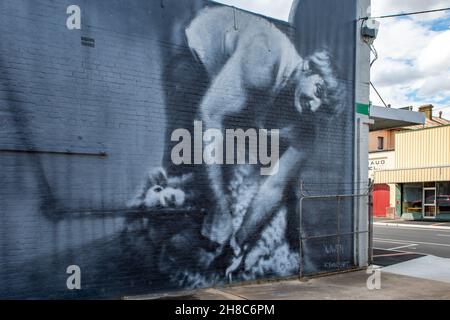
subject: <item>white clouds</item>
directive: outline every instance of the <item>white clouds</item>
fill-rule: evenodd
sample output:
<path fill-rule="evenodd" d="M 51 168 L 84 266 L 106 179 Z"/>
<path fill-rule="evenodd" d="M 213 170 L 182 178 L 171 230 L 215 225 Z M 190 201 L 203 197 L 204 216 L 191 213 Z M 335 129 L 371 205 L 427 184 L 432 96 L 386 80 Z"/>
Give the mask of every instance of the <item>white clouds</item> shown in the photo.
<path fill-rule="evenodd" d="M 418 68 L 425 77 L 422 80 L 423 82 L 418 92 L 420 96 L 425 97 L 430 96 L 436 100 L 442 100 L 446 97 L 450 97 L 450 30 L 441 32 L 434 36 L 426 48 L 421 53 L 418 59 Z"/>
<path fill-rule="evenodd" d="M 442 71 L 442 69 L 446 69 L 450 68 L 450 30 L 437 33 L 432 37 L 426 48 L 424 48 L 420 54 L 418 61 L 418 65 L 421 71 L 428 72 L 438 73 Z"/>
<path fill-rule="evenodd" d="M 424 97 L 432 95 L 440 95 L 443 96 L 437 100 L 439 100 L 444 98 L 444 93 L 447 93 L 447 97 L 450 93 L 450 78 L 448 74 L 443 74 L 436 77 L 431 78 L 424 82 L 419 91 L 419 95 L 423 96 Z"/>
<path fill-rule="evenodd" d="M 383 19 L 379 35 L 375 44 L 380 57 L 372 69 L 372 80 L 386 101 L 394 107 L 401 107 L 411 105 L 417 106 L 423 104 L 433 103 L 437 107 L 442 107 L 450 104 L 450 29 L 437 31 L 433 30 L 434 23 L 438 21 L 450 27 L 450 17 L 448 13 L 419 15 L 408 18 Z M 450 7 L 450 0 L 399 0 L 395 1 L 379 0 L 374 0 L 372 10 L 373 16 L 395 13 Z M 376 104 L 382 103 L 375 92 L 371 92 L 371 99 Z M 450 108 L 443 110 L 450 119 Z"/>

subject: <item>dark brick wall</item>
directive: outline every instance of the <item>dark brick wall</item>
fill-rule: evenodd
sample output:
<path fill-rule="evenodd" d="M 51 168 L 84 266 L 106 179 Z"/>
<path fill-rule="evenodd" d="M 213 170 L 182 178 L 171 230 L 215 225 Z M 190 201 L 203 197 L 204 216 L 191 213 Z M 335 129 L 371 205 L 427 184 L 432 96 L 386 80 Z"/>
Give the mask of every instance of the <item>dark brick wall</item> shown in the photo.
<path fill-rule="evenodd" d="M 166 137 L 166 118 L 163 77 L 164 67 L 171 57 L 184 52 L 182 39 L 171 31 L 181 29 L 207 1 L 149 0 L 78 0 L 76 4 L 82 8 L 82 30 L 66 29 L 66 9 L 74 1 L 62 0 L 1 0 L 0 5 L 0 205 L 0 298 L 53 298 L 118 297 L 123 295 L 174 289 L 158 271 L 158 247 L 147 245 L 173 233 L 171 224 L 164 220 L 149 228 L 129 219 L 124 209 L 148 169 L 161 165 Z M 323 154 L 315 158 L 304 178 L 317 181 L 317 173 L 324 174 L 322 181 L 352 181 L 352 110 L 349 106 L 349 111 L 338 126 L 326 130 L 321 138 L 328 141 Z M 66 267 L 71 264 L 81 265 L 83 291 L 71 292 L 66 289 Z M 181 220 L 177 222 L 178 230 L 184 226 L 199 228 L 200 223 Z M 82 37 L 95 39 L 95 47 L 82 46 Z M 293 28 L 281 23 L 278 27 L 293 37 Z M 327 171 L 330 156 L 336 156 L 333 170 Z M 347 210 L 347 228 L 351 228 L 351 210 Z M 315 217 L 309 228 L 318 228 Z M 351 80 L 347 79 L 349 92 L 353 91 Z M 179 112 L 191 112 L 180 105 Z M 326 188 L 336 189 L 331 182 Z M 313 264 L 311 269 L 322 268 Z"/>
<path fill-rule="evenodd" d="M 69 1 L 45 1 L 2 1 L 1 6 L 2 41 L 1 50 L 2 85 L 1 89 L 2 134 L 0 138 L 0 148 L 8 150 L 32 150 L 43 151 L 42 155 L 23 155 L 2 152 L 2 166 L 8 167 L 6 179 L 13 184 L 18 182 L 17 176 L 23 176 L 23 185 L 12 186 L 8 183 L 8 191 L 25 193 L 27 198 L 33 199 L 45 193 L 44 186 L 33 187 L 35 178 L 43 178 L 34 170 L 43 170 L 57 209 L 73 210 L 122 208 L 124 203 L 128 199 L 142 172 L 148 167 L 159 163 L 164 141 L 163 133 L 165 117 L 160 79 L 161 70 L 159 38 L 155 25 L 163 9 L 153 1 L 132 1 L 130 5 L 124 1 L 87 1 L 79 3 L 82 8 L 82 30 L 67 30 L 66 25 L 66 11 Z M 95 38 L 96 48 L 81 46 L 81 36 Z M 48 152 L 73 152 L 73 155 L 48 154 Z M 32 164 L 18 166 L 13 163 L 17 160 Z M 107 157 L 97 156 L 104 151 Z M 116 20 L 125 20 L 120 25 Z M 93 155 L 77 155 L 87 153 Z"/>
<path fill-rule="evenodd" d="M 131 198 L 148 168 L 161 165 L 165 136 L 165 113 L 161 77 L 163 66 L 162 57 L 177 50 L 180 45 L 166 31 L 174 21 L 187 20 L 195 1 L 187 1 L 174 10 L 175 1 L 109 0 L 77 1 L 82 10 L 82 30 L 68 30 L 66 26 L 66 9 L 74 1 L 26 0 L 12 1 L 6 0 L 0 3 L 0 27 L 2 31 L 0 45 L 0 198 L 1 205 L 0 268 L 0 296 L 37 297 L 51 295 L 65 289 L 65 269 L 70 263 L 71 249 L 75 256 L 83 255 L 87 243 L 92 251 L 91 257 L 74 259 L 78 261 L 92 261 L 94 256 L 108 255 L 102 243 L 100 249 L 91 243 L 112 237 L 111 246 L 117 245 L 117 234 L 124 230 L 125 220 L 122 214 L 86 216 L 89 211 L 101 212 L 124 209 L 127 200 Z M 88 295 L 115 295 L 112 290 L 106 293 L 105 285 L 97 284 Z M 95 47 L 82 46 L 81 37 L 95 38 Z M 59 283 L 59 287 L 45 288 L 47 282 Z M 36 272 L 36 281 L 31 283 L 26 280 Z M 118 274 L 129 274 L 118 266 Z M 151 256 L 153 250 L 143 249 Z M 104 266 L 102 272 L 112 272 Z M 127 283 L 123 284 L 125 294 Z"/>

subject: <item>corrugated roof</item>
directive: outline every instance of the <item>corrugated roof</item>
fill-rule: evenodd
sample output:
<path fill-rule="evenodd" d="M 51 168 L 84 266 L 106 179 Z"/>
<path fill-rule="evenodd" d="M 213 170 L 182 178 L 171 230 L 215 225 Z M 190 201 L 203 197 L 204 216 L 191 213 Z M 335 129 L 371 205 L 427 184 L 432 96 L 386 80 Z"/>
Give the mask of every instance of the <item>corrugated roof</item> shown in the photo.
<path fill-rule="evenodd" d="M 449 120 L 442 118 L 437 117 L 433 117 L 433 120 L 427 118 L 425 119 L 425 123 L 422 127 L 422 125 L 418 125 L 405 127 L 402 129 L 410 130 L 414 130 L 419 129 L 436 127 L 446 125 L 450 125 L 450 120 Z"/>

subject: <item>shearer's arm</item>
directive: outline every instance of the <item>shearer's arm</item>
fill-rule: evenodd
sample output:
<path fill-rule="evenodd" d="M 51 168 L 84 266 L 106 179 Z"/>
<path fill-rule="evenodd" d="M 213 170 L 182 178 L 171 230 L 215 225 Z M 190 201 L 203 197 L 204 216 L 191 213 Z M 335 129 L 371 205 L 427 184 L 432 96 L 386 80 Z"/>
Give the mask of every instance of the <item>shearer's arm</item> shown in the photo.
<path fill-rule="evenodd" d="M 268 91 L 272 90 L 273 80 L 273 71 L 277 61 L 268 48 L 267 39 L 253 39 L 251 46 L 242 42 L 213 81 L 201 104 L 200 109 L 204 129 L 219 129 L 224 135 L 223 121 L 225 117 L 242 111 L 247 105 L 250 90 L 257 88 Z M 220 244 L 224 244 L 232 235 L 231 208 L 224 186 L 223 172 L 220 164 L 212 164 L 207 167 L 209 181 L 212 187 L 214 199 L 217 204 L 217 211 L 206 215 L 201 234 Z M 204 148 L 210 146 L 218 141 L 205 141 Z M 222 150 L 222 146 L 217 146 L 217 150 Z"/>
<path fill-rule="evenodd" d="M 279 172 L 275 175 L 269 176 L 260 188 L 257 194 L 253 200 L 245 217 L 241 228 L 234 237 L 239 250 L 245 246 L 250 249 L 257 240 L 263 229 L 274 215 L 281 202 L 287 187 L 290 183 L 298 178 L 299 169 L 306 157 L 305 153 L 294 147 L 290 147 L 283 155 L 279 161 Z M 240 255 L 240 252 L 235 253 Z"/>
<path fill-rule="evenodd" d="M 245 91 L 242 85 L 241 72 L 239 62 L 232 58 L 223 68 L 214 80 L 203 100 L 200 107 L 201 117 L 203 124 L 203 129 L 208 130 L 212 129 L 219 130 L 224 136 L 223 120 L 226 115 L 238 112 L 244 108 L 246 100 L 246 96 Z M 222 167 L 223 163 L 212 163 L 212 159 L 204 159 L 207 164 L 207 172 L 209 184 L 213 192 L 213 199 L 216 204 L 216 208 L 209 212 L 205 218 L 202 229 L 202 234 L 212 241 L 222 244 L 228 240 L 232 232 L 232 228 L 230 206 L 227 195 L 225 191 Z M 215 150 L 219 151 L 223 150 L 223 141 L 203 141 L 203 150 L 216 146 Z M 224 161 L 223 153 L 222 155 L 222 161 Z"/>

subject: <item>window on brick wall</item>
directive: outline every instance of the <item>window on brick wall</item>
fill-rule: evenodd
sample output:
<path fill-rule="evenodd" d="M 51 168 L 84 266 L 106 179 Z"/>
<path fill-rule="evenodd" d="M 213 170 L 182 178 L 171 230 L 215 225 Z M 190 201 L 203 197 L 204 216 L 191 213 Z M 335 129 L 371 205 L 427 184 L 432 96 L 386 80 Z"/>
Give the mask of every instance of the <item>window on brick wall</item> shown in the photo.
<path fill-rule="evenodd" d="M 384 137 L 378 137 L 378 150 L 384 150 Z"/>

